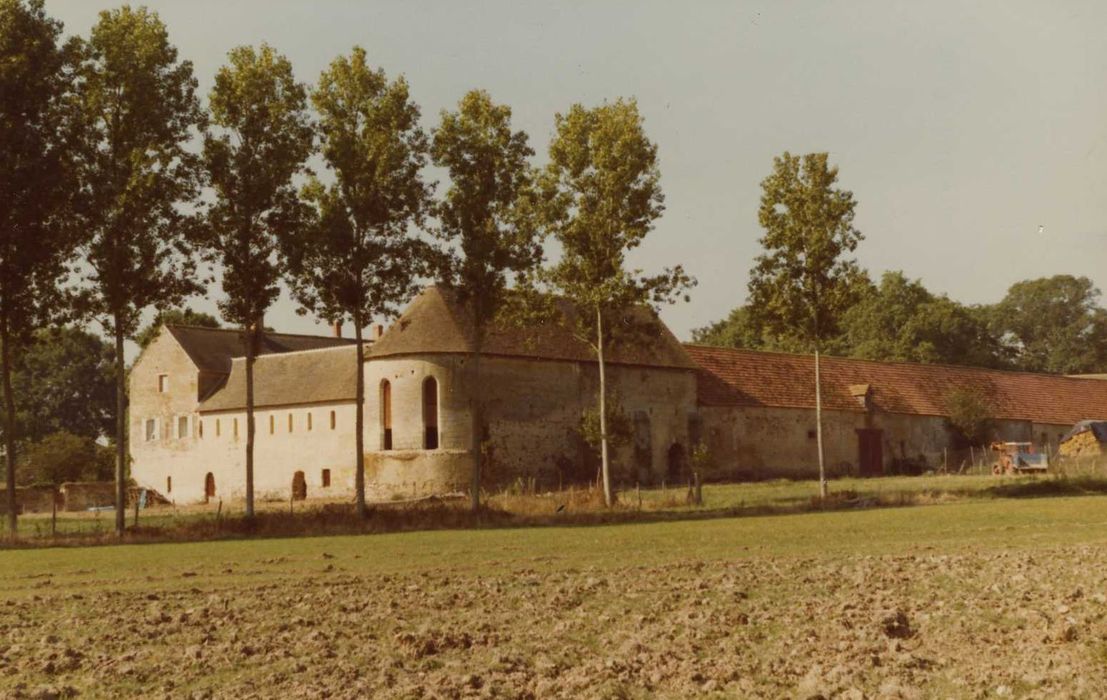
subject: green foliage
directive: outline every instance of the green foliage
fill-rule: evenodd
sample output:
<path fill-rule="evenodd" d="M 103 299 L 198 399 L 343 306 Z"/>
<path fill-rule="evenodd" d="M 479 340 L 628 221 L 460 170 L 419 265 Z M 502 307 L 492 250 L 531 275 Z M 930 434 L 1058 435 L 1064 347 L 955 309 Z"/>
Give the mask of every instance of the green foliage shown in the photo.
<path fill-rule="evenodd" d="M 705 441 L 700 441 L 694 445 L 691 456 L 691 466 L 693 471 L 698 473 L 702 476 L 710 475 L 715 466 L 715 458 Z"/>
<path fill-rule="evenodd" d="M 633 422 L 631 418 L 625 411 L 618 395 L 613 391 L 608 391 L 606 405 L 607 437 L 610 448 L 615 449 L 629 444 L 633 436 Z M 595 456 L 599 457 L 602 441 L 600 423 L 600 416 L 598 406 L 592 405 L 581 414 L 580 427 L 581 436 L 585 442 L 593 451 Z"/>
<path fill-rule="evenodd" d="M 838 335 L 841 315 L 857 301 L 868 280 L 866 274 L 849 255 L 864 237 L 853 226 L 855 201 L 851 192 L 836 187 L 838 169 L 829 165 L 827 153 L 814 153 L 799 157 L 786 152 L 774 160 L 773 172 L 763 181 L 759 220 L 766 233 L 760 240 L 766 252 L 757 258 L 749 281 L 750 305 L 764 321 L 764 329 L 780 343 L 811 348 L 822 348 L 822 341 Z"/>
<path fill-rule="evenodd" d="M 220 328 L 221 324 L 218 319 L 208 313 L 194 311 L 190 308 L 186 307 L 182 309 L 170 309 L 158 312 L 150 322 L 137 333 L 135 340 L 141 349 L 145 349 L 156 337 L 163 325 L 184 325 L 211 328 Z"/>
<path fill-rule="evenodd" d="M 973 388 L 961 388 L 951 391 L 945 398 L 945 407 L 948 415 L 947 419 L 950 427 L 961 440 L 970 445 L 984 445 L 989 442 L 994 422 L 991 403 L 986 395 Z"/>
<path fill-rule="evenodd" d="M 89 437 L 62 431 L 49 434 L 27 448 L 25 464 L 21 470 L 21 481 L 26 484 L 45 484 L 58 485 L 64 482 L 77 481 L 102 481 L 111 479 L 113 465 L 111 449 L 97 443 Z"/>
<path fill-rule="evenodd" d="M 989 321 L 1015 368 L 1029 371 L 1063 373 L 1107 372 L 1107 311 L 1098 304 L 1100 292 L 1088 278 L 1069 275 L 1056 275 L 1052 277 L 1024 281 L 1011 285 L 1004 299 L 989 310 Z"/>
<path fill-rule="evenodd" d="M 42 0 L 0 0 L 0 346 L 4 417 L 6 509 L 11 533 L 16 533 L 15 482 L 16 478 L 17 402 L 12 384 L 12 368 L 35 327 L 58 315 L 59 281 L 65 279 L 76 238 L 71 213 L 76 188 L 69 137 L 74 122 L 71 111 L 72 70 L 76 52 L 75 41 L 59 46 L 62 24 L 46 15 Z"/>
<path fill-rule="evenodd" d="M 212 123 L 217 130 L 204 138 L 203 163 L 215 198 L 207 211 L 203 232 L 207 258 L 222 265 L 224 298 L 218 303 L 221 314 L 228 322 L 247 328 L 252 327 L 277 298 L 282 270 L 277 255 L 279 240 L 302 233 L 303 215 L 293 177 L 306 171 L 305 163 L 313 148 L 313 133 L 307 110 L 306 88 L 295 80 L 290 62 L 265 44 L 256 49 L 245 45 L 229 51 L 227 64 L 218 70 L 209 98 Z"/>
<path fill-rule="evenodd" d="M 957 364 L 988 367 L 999 365 L 999 349 L 980 313 L 942 296 L 931 294 L 919 281 L 911 281 L 899 271 L 885 273 L 878 288 L 864 298 L 843 314 L 844 350 L 852 356 L 875 360 Z"/>
<path fill-rule="evenodd" d="M 420 174 L 427 161 L 427 139 L 419 124 L 420 109 L 410 98 L 408 85 L 403 77 L 389 82 L 383 71 L 369 68 L 364 50 L 356 46 L 348 57 L 335 58 L 310 95 L 319 117 L 323 157 L 335 179 L 330 186 L 313 178 L 302 194 L 313 210 L 310 227 L 282 238 L 282 248 L 289 270 L 289 281 L 295 297 L 303 307 L 331 320 L 351 319 L 358 334 L 373 315 L 395 315 L 400 304 L 409 300 L 430 251 L 425 243 L 411 234 L 411 224 L 422 224 L 430 193 Z"/>
<path fill-rule="evenodd" d="M 188 210 L 198 197 L 199 173 L 190 142 L 205 120 L 196 93 L 191 62 L 179 60 L 176 48 L 169 43 L 166 27 L 154 12 L 126 7 L 101 13 L 85 47 L 79 78 L 81 212 L 78 222 L 86 237 L 83 246 L 91 291 L 85 298 L 89 312 L 108 328 L 126 338 L 134 335 L 142 309 L 173 305 L 198 290 L 192 253 L 194 225 Z"/>
<path fill-rule="evenodd" d="M 111 434 L 115 411 L 115 395 L 113 362 L 113 349 L 98 336 L 78 328 L 62 327 L 36 331 L 26 351 L 20 355 L 14 367 L 13 382 L 17 395 L 23 397 L 17 408 L 17 435 L 21 440 L 36 441 L 50 433 L 65 432 L 91 440 Z"/>
<path fill-rule="evenodd" d="M 651 277 L 625 267 L 627 253 L 640 245 L 664 209 L 656 146 L 647 138 L 636 102 L 620 100 L 590 109 L 575 104 L 568 113 L 555 115 L 555 134 L 549 148 L 550 161 L 541 179 L 544 221 L 562 248 L 559 262 L 535 275 L 538 287 L 523 279 L 522 306 L 532 310 L 545 306 L 546 317 L 551 316 L 554 295 L 571 300 L 581 313 L 553 316 L 568 323 L 572 331 L 598 353 L 600 418 L 604 419 L 605 368 L 603 351 L 606 344 L 641 338 L 653 324 L 651 314 L 634 314 L 635 310 L 672 302 L 695 283 L 679 265 Z M 605 500 L 609 506 L 614 502 L 606 446 L 602 451 Z M 516 314 L 517 320 L 534 321 L 534 313 Z M 554 294 L 535 294 L 539 288 Z"/>
<path fill-rule="evenodd" d="M 509 107 L 495 104 L 485 91 L 471 91 L 462 99 L 456 112 L 443 111 L 440 125 L 434 135 L 432 153 L 434 164 L 449 171 L 451 186 L 435 211 L 441 223 L 439 235 L 454 246 L 443 272 L 444 281 L 457 292 L 459 301 L 470 309 L 478 338 L 506 301 L 509 275 L 527 276 L 533 273 L 543 257 L 539 235 L 538 204 L 534 187 L 535 175 L 528 161 L 534 153 L 528 144 L 525 132 L 511 130 L 511 111 Z"/>

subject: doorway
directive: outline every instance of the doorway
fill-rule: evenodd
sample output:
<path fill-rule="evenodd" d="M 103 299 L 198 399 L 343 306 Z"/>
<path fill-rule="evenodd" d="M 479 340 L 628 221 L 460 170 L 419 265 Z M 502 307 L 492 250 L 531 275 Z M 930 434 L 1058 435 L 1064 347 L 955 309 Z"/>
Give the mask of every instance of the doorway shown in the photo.
<path fill-rule="evenodd" d="M 210 472 L 208 472 L 205 477 L 205 487 L 204 485 L 205 502 L 209 502 L 216 494 L 216 489 L 214 475 Z"/>
<path fill-rule="evenodd" d="M 303 471 L 298 471 L 294 473 L 292 484 L 292 496 L 293 500 L 305 500 L 307 493 L 306 479 Z"/>
<path fill-rule="evenodd" d="M 859 475 L 864 477 L 871 476 L 879 476 L 884 474 L 882 449 L 883 431 L 879 429 L 857 429 L 858 443 L 858 461 Z"/>
<path fill-rule="evenodd" d="M 674 444 L 668 449 L 667 460 L 667 478 L 670 483 L 677 483 L 685 474 L 685 455 L 683 446 L 679 442 Z"/>

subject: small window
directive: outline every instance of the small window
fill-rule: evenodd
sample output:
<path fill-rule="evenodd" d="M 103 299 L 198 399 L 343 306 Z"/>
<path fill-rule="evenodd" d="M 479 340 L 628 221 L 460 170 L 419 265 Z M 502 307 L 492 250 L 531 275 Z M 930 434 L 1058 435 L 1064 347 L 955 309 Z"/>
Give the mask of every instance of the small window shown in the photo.
<path fill-rule="evenodd" d="M 331 469 L 322 469 L 321 476 L 321 484 L 323 488 L 329 488 L 331 485 Z"/>
<path fill-rule="evenodd" d="M 312 413 L 308 412 L 306 415 L 306 427 L 307 431 L 311 431 L 313 427 Z"/>
<path fill-rule="evenodd" d="M 158 374 L 158 389 L 159 393 L 166 393 L 168 390 L 168 374 Z"/>
<path fill-rule="evenodd" d="M 202 420 L 201 419 L 198 423 L 198 437 L 202 439 L 203 437 L 203 425 L 204 425 Z"/>
<path fill-rule="evenodd" d="M 274 434 L 275 430 L 275 416 L 271 415 L 269 417 L 269 430 L 270 434 Z"/>
<path fill-rule="evenodd" d="M 382 436 L 381 441 L 381 450 L 391 450 L 393 441 L 392 418 L 391 386 L 389 381 L 386 379 L 381 381 L 380 390 L 380 409 Z"/>
<path fill-rule="evenodd" d="M 238 422 L 237 418 L 234 418 L 232 426 L 233 432 L 233 436 L 236 440 L 239 436 L 239 429 Z"/>
<path fill-rule="evenodd" d="M 156 419 L 146 419 L 144 428 L 145 434 L 145 440 L 148 442 L 157 440 L 157 424 Z"/>
<path fill-rule="evenodd" d="M 168 494 L 172 493 L 172 478 L 171 476 L 167 476 L 166 485 L 166 493 Z"/>
<path fill-rule="evenodd" d="M 220 438 L 221 434 L 221 420 L 216 418 L 215 425 L 215 436 Z"/>
<path fill-rule="evenodd" d="M 424 448 L 430 450 L 437 449 L 439 445 L 438 414 L 438 384 L 435 378 L 429 377 L 423 382 L 423 419 L 425 431 L 424 440 Z"/>
<path fill-rule="evenodd" d="M 336 412 L 332 410 L 330 413 L 330 427 L 333 431 L 336 427 Z"/>
<path fill-rule="evenodd" d="M 288 433 L 292 433 L 294 428 L 293 419 L 293 414 L 289 413 L 287 418 L 288 424 Z"/>
<path fill-rule="evenodd" d="M 189 437 L 189 418 L 186 416 L 179 416 L 177 424 L 177 435 L 178 439 L 184 439 Z"/>
<path fill-rule="evenodd" d="M 816 439 L 817 435 L 816 431 L 814 430 L 808 430 L 807 435 L 808 439 Z"/>

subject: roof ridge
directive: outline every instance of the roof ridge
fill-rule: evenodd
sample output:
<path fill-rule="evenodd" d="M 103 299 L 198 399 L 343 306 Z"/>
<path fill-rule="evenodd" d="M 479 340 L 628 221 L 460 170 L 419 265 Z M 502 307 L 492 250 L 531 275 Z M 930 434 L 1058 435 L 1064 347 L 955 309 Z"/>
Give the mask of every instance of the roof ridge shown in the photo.
<path fill-rule="evenodd" d="M 309 334 L 301 333 L 293 333 L 277 331 L 263 331 L 262 336 L 282 336 L 332 340 L 339 340 L 351 342 L 356 342 L 354 338 L 349 338 L 341 336 Z M 180 329 L 210 331 L 226 333 L 241 333 L 243 329 L 237 328 L 213 327 L 173 323 L 171 324 L 162 324 L 168 328 L 175 328 Z"/>
<path fill-rule="evenodd" d="M 914 367 L 939 368 L 995 373 L 1006 375 L 1017 375 L 1079 381 L 1085 381 L 1092 378 L 1072 376 L 1064 374 L 1010 369 L 984 367 L 976 365 L 962 365 L 947 363 L 930 363 L 899 360 L 876 360 L 836 355 L 828 355 L 823 353 L 820 358 L 835 360 L 888 366 L 889 365 Z M 715 351 L 731 352 L 803 358 L 814 358 L 813 354 L 793 352 L 717 346 L 695 343 L 681 343 L 686 347 Z"/>

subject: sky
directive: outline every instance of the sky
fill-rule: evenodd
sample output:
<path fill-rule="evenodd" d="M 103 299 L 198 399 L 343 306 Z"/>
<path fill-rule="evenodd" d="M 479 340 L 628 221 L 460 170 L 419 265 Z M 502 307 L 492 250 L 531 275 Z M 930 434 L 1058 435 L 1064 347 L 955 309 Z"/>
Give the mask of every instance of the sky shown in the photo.
<path fill-rule="evenodd" d="M 629 263 L 650 273 L 678 263 L 699 280 L 689 302 L 662 309 L 662 317 L 681 339 L 745 301 L 749 270 L 760 251 L 757 215 L 761 182 L 781 152 L 827 151 L 858 203 L 855 225 L 865 236 L 856 256 L 876 279 L 886 270 L 902 270 L 932 290 L 966 303 L 994 303 L 1018 280 L 1064 273 L 1086 276 L 1107 289 L 1107 43 L 1107 2 L 889 2 L 685 2 L 632 0 L 466 2 L 317 0 L 150 0 L 146 5 L 159 13 L 182 57 L 193 61 L 203 96 L 231 47 L 267 42 L 290 58 L 299 79 L 311 84 L 332 59 L 359 44 L 374 65 L 407 78 L 428 130 L 470 89 L 481 88 L 512 108 L 515 127 L 527 131 L 542 163 L 556 115 L 577 102 L 589 107 L 620 97 L 637 98 L 649 137 L 658 144 L 666 211 Z M 72 34 L 87 35 L 99 10 L 115 6 L 91 0 L 46 0 L 47 9 Z M 298 314 L 286 293 L 266 317 L 266 324 L 287 332 L 330 333 L 327 324 Z M 214 313 L 218 286 L 190 306 Z"/>

